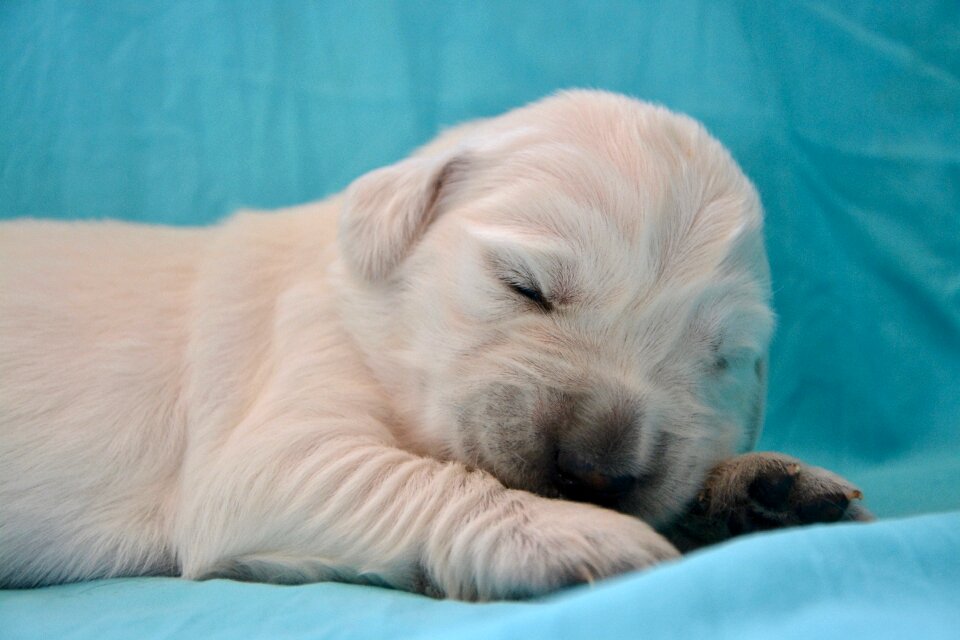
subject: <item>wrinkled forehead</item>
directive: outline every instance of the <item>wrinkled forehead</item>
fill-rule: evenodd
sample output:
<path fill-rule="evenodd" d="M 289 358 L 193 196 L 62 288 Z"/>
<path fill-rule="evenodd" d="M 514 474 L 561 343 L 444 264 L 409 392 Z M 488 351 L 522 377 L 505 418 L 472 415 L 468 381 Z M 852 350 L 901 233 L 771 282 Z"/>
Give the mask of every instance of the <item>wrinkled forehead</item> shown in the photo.
<path fill-rule="evenodd" d="M 644 288 L 669 281 L 689 282 L 707 274 L 746 271 L 761 279 L 767 279 L 761 236 L 761 212 L 754 190 L 727 156 L 714 157 L 716 149 L 706 148 L 703 159 L 690 155 L 689 149 L 663 142 L 655 148 L 637 141 L 612 145 L 581 144 L 570 138 L 518 145 L 500 156 L 483 178 L 488 184 L 484 194 L 466 214 L 467 221 L 487 238 L 498 238 L 502 245 L 514 244 L 536 258 L 579 262 L 582 271 L 607 284 L 624 279 Z"/>

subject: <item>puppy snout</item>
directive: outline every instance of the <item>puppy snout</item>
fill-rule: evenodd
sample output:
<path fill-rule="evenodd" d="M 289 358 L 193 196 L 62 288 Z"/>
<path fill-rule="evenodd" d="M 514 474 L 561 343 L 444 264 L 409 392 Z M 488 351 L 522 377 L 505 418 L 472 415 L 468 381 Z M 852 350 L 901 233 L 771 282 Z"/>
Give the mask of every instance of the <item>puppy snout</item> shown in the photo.
<path fill-rule="evenodd" d="M 599 465 L 572 451 L 562 450 L 558 453 L 555 481 L 557 488 L 564 497 L 571 500 L 593 503 L 604 506 L 615 506 L 622 497 L 634 488 L 637 482 L 636 476 L 618 474 L 605 470 Z"/>

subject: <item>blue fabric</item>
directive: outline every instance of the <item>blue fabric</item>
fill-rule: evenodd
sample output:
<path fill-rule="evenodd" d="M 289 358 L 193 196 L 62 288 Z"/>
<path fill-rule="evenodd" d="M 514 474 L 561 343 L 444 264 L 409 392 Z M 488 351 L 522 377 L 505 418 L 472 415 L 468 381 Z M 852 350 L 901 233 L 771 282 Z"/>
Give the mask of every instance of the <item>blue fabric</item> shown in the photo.
<path fill-rule="evenodd" d="M 270 207 L 311 200 L 340 189 L 363 172 L 400 158 L 444 125 L 499 112 L 567 86 L 602 87 L 662 103 L 700 119 L 725 143 L 759 187 L 765 206 L 779 328 L 772 352 L 768 423 L 760 447 L 785 451 L 844 473 L 863 488 L 870 505 L 882 518 L 913 516 L 864 526 L 838 526 L 754 537 L 694 555 L 677 564 L 531 604 L 466 605 L 347 585 L 314 585 L 294 588 L 152 579 L 114 581 L 0 594 L 0 637 L 360 637 L 453 635 L 593 638 L 605 633 L 651 637 L 956 637 L 960 596 L 960 98 L 960 3 L 944 2 L 596 2 L 282 2 L 196 0 L 146 3 L 0 2 L 0 217 L 118 218 L 176 224 L 211 223 L 239 206 Z"/>
<path fill-rule="evenodd" d="M 124 579 L 4 593 L 0 600 L 0 636 L 26 640 L 195 637 L 207 639 L 262 638 L 457 638 L 462 640 L 583 638 L 803 638 L 956 638 L 960 623 L 960 514 L 922 516 L 870 525 L 816 527 L 742 539 L 638 575 L 625 576 L 590 587 L 580 587 L 537 602 L 477 604 L 433 600 L 401 592 L 352 585 L 320 584 L 292 587 L 217 581 L 193 583 L 172 579 Z"/>

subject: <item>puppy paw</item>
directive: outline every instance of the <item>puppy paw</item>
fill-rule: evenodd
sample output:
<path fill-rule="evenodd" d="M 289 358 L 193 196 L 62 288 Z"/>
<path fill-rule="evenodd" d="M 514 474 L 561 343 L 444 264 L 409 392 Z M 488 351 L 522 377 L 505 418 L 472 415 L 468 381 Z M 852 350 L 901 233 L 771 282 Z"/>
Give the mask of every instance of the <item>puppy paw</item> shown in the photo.
<path fill-rule="evenodd" d="M 470 600 L 492 600 L 527 598 L 546 594 L 571 585 L 591 583 L 604 578 L 648 567 L 679 556 L 677 548 L 639 519 L 595 506 L 531 496 L 511 504 L 498 522 L 487 521 L 483 527 L 468 525 L 453 539 L 450 551 L 434 565 L 433 578 L 437 592 L 449 597 Z"/>
<path fill-rule="evenodd" d="M 862 492 L 847 480 L 825 469 L 808 465 L 785 454 L 764 452 L 741 455 L 722 462 L 711 470 L 701 492 L 687 513 L 665 533 L 680 548 L 685 551 L 747 533 L 811 524 L 845 521 L 869 521 L 874 518 L 860 503 L 863 497 Z"/>
<path fill-rule="evenodd" d="M 808 524 L 871 520 L 872 516 L 859 503 L 863 496 L 861 491 L 847 480 L 825 469 L 807 465 L 792 457 L 775 453 L 752 453 L 739 456 L 723 462 L 712 470 L 698 499 L 700 509 L 710 518 L 724 520 L 730 535 Z"/>

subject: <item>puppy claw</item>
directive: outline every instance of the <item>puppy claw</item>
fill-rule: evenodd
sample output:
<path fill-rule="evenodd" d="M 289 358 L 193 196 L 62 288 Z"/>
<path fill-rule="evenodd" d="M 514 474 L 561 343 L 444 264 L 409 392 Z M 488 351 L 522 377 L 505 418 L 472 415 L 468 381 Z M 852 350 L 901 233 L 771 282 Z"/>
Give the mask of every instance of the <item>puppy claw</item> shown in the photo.
<path fill-rule="evenodd" d="M 594 585 L 596 579 L 593 574 L 590 570 L 584 567 L 579 569 L 576 574 L 582 584 L 590 585 L 590 586 Z"/>

